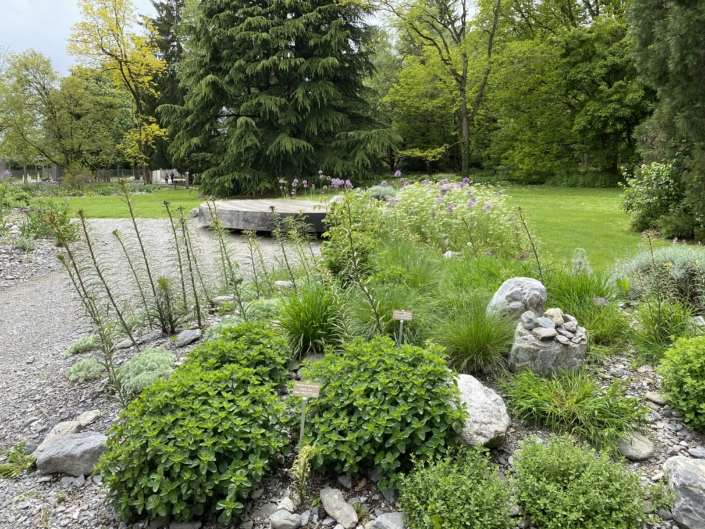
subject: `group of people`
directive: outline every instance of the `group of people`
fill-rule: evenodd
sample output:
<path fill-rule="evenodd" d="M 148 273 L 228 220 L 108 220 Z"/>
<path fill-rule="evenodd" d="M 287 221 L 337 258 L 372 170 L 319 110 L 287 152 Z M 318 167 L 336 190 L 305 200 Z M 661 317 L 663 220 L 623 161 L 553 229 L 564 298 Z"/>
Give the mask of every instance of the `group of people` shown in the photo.
<path fill-rule="evenodd" d="M 165 183 L 167 184 L 171 183 L 174 184 L 175 174 L 172 170 L 171 172 L 166 173 L 165 178 Z"/>

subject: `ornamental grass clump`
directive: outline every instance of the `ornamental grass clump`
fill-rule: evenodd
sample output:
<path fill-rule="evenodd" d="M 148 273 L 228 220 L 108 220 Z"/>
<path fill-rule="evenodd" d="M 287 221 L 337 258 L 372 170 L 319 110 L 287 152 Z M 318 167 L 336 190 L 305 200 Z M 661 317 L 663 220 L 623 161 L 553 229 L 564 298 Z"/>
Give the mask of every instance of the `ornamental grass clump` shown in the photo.
<path fill-rule="evenodd" d="M 321 469 L 356 475 L 373 466 L 387 479 L 410 468 L 411 458 L 414 454 L 420 459 L 445 451 L 456 443 L 456 437 L 468 413 L 460 403 L 459 391 L 438 347 L 424 349 L 408 345 L 398 347 L 387 337 L 378 337 L 369 342 L 359 339 L 343 346 L 339 353 L 327 355 L 317 363 L 307 365 L 303 379 L 322 384 L 320 397 L 309 402 L 303 444 L 316 446 L 316 466 Z M 292 397 L 291 407 L 300 402 Z"/>
<path fill-rule="evenodd" d="M 531 424 L 546 426 L 559 433 L 567 433 L 589 442 L 598 449 L 615 450 L 617 440 L 638 429 L 644 424 L 647 411 L 636 398 L 626 397 L 624 388 L 618 380 L 606 388 L 600 388 L 595 380 L 585 370 L 559 375 L 551 379 L 545 379 L 528 370 L 524 370 L 512 377 L 504 380 L 503 388 L 508 398 L 508 404 L 512 416 Z"/>
<path fill-rule="evenodd" d="M 514 456 L 517 489 L 516 498 L 524 513 L 538 527 L 545 529 L 632 529 L 642 528 L 648 517 L 643 513 L 643 503 L 650 491 L 645 490 L 639 475 L 612 461 L 607 453 L 599 454 L 588 448 L 575 444 L 569 437 L 559 437 L 543 440 L 533 437 L 523 442 L 520 449 Z"/>
<path fill-rule="evenodd" d="M 665 396 L 669 403 L 683 415 L 686 421 L 699 431 L 705 432 L 705 336 L 688 339 L 681 338 L 666 352 L 658 369 L 662 376 L 662 384 Z"/>
<path fill-rule="evenodd" d="M 405 512 L 405 524 L 412 529 L 459 529 L 463 528 L 506 529 L 514 527 L 515 522 L 509 515 L 512 505 L 511 490 L 499 476 L 496 469 L 490 463 L 486 454 L 479 450 L 459 450 L 443 457 L 437 455 L 426 461 L 418 461 L 413 470 L 406 476 L 400 477 L 400 508 Z"/>

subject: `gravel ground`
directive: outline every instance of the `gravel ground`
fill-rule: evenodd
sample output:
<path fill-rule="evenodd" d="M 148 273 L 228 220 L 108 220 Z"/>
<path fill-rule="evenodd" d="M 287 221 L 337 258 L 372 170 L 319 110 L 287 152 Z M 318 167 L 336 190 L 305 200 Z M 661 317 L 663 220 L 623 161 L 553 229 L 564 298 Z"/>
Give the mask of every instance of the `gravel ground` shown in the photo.
<path fill-rule="evenodd" d="M 85 429 L 105 433 L 121 411 L 116 401 L 105 389 L 105 381 L 70 383 L 63 374 L 77 359 L 63 357 L 66 346 L 87 333 L 79 307 L 55 256 L 56 250 L 49 242 L 41 242 L 33 252 L 19 252 L 0 242 L 0 410 L 0 449 L 6 449 L 21 441 L 37 445 L 57 422 L 73 419 L 85 411 L 100 410 L 101 416 Z M 121 529 L 128 527 L 115 519 L 98 476 L 82 481 L 62 476 L 43 476 L 36 472 L 16 480 L 0 479 L 0 529 L 27 527 Z M 628 382 L 628 394 L 640 397 L 651 410 L 648 436 L 657 448 L 655 456 L 643 462 L 624 462 L 642 473 L 644 480 L 660 480 L 663 462 L 672 455 L 694 456 L 689 451 L 705 445 L 704 437 L 688 430 L 681 418 L 667 406 L 646 398 L 646 393 L 660 391 L 660 376 L 649 367 L 634 368 L 633 358 L 626 353 L 603 360 L 596 366 L 603 385 L 617 378 Z M 269 527 L 268 517 L 276 510 L 276 503 L 291 492 L 288 474 L 280 470 L 271 474 L 253 494 L 254 499 L 247 505 L 243 529 L 264 529 Z M 377 489 L 372 479 L 353 480 L 348 488 L 345 479 L 338 481 L 335 476 L 317 476 L 317 486 L 332 485 L 343 490 L 349 502 L 358 497 L 370 513 L 380 514 L 395 508 Z M 141 224 L 151 261 L 159 276 L 175 268 L 168 258 L 171 253 L 169 226 L 165 220 L 142 220 Z M 511 473 L 512 455 L 523 438 L 532 434 L 547 436 L 546 432 L 514 424 L 504 444 L 491 454 L 504 475 Z M 102 242 L 100 246 L 106 256 L 116 256 L 119 252 L 111 232 L 115 229 L 127 232 L 129 220 L 91 220 L 92 230 Z M 217 252 L 217 242 L 211 232 L 195 228 L 204 263 L 211 263 Z M 233 255 L 242 264 L 247 253 L 246 239 L 234 234 L 230 240 Z M 280 252 L 272 239 L 261 238 L 262 250 L 267 261 L 274 262 Z M 155 333 L 142 336 L 146 344 L 175 349 L 174 342 Z M 136 352 L 131 348 L 118 351 L 118 363 L 128 359 Z M 676 527 L 672 521 L 664 520 L 647 527 L 667 529 Z M 146 520 L 133 525 L 134 529 L 161 526 Z M 178 361 L 184 358 L 191 346 L 174 351 Z M 291 467 L 291 458 L 282 458 L 283 468 Z M 517 517 L 518 527 L 529 527 Z M 319 520 L 315 509 L 310 520 Z M 116 273 L 127 274 L 127 269 L 119 269 Z M 308 527 L 321 527 L 313 523 Z"/>

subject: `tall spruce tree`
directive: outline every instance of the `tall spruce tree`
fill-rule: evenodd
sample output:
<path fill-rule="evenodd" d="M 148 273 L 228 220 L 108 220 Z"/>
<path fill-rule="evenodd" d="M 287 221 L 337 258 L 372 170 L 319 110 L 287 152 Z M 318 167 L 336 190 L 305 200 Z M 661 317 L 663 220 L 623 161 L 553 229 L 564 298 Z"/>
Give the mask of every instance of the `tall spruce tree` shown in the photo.
<path fill-rule="evenodd" d="M 173 141 L 169 151 L 179 164 L 200 172 L 203 192 L 221 195 L 253 193 L 278 187 L 278 179 L 310 178 L 320 169 L 334 176 L 359 180 L 374 170 L 389 148 L 400 139 L 374 119 L 363 82 L 372 70 L 369 48 L 370 28 L 363 22 L 364 10 L 352 4 L 342 5 L 332 0 L 210 0 L 199 4 L 197 18 L 189 24 L 188 49 L 182 69 L 183 79 L 189 89 L 184 106 L 162 106 Z"/>
<path fill-rule="evenodd" d="M 705 92 L 703 84 L 705 69 L 705 0 L 634 0 L 630 5 L 628 17 L 635 42 L 635 59 L 638 70 L 645 81 L 657 90 L 658 101 L 654 117 L 641 128 L 645 133 L 658 139 L 646 143 L 645 150 L 653 149 L 662 155 L 660 161 L 675 162 L 675 167 L 681 171 L 685 200 L 670 219 L 663 219 L 671 225 L 670 232 L 683 237 L 697 236 L 705 241 Z M 647 152 L 646 157 L 652 159 L 660 157 Z"/>

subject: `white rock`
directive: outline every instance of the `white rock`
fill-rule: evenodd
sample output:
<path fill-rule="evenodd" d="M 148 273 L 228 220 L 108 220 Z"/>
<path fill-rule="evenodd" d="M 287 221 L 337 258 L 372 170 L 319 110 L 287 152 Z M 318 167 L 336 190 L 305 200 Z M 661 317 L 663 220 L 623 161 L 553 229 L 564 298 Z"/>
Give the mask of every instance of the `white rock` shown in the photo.
<path fill-rule="evenodd" d="M 493 390 L 484 386 L 476 379 L 470 375 L 460 374 L 456 380 L 461 394 L 461 402 L 466 404 L 469 416 L 459 434 L 460 442 L 468 446 L 482 445 L 490 448 L 499 446 L 503 443 L 508 429 L 511 425 L 511 421 L 502 398 Z"/>
<path fill-rule="evenodd" d="M 279 510 L 285 510 L 291 513 L 295 512 L 295 506 L 293 502 L 289 497 L 282 499 L 277 506 L 278 511 Z"/>
<path fill-rule="evenodd" d="M 656 392 L 650 391 L 645 394 L 646 398 L 654 403 L 662 406 L 666 404 L 666 399 L 660 394 Z"/>
<path fill-rule="evenodd" d="M 82 413 L 76 420 L 83 428 L 93 423 L 101 414 L 100 410 L 93 410 L 91 411 L 87 411 Z"/>
<path fill-rule="evenodd" d="M 404 516 L 403 512 L 396 512 L 390 513 L 383 514 L 365 526 L 365 529 L 404 529 Z"/>
<path fill-rule="evenodd" d="M 325 511 L 346 529 L 352 529 L 358 524 L 358 517 L 353 507 L 345 502 L 344 496 L 340 490 L 327 487 L 320 492 L 321 500 Z"/>
<path fill-rule="evenodd" d="M 275 512 L 270 518 L 270 522 L 272 529 L 296 529 L 301 526 L 302 520 L 300 515 L 292 513 L 284 509 L 282 509 Z"/>

